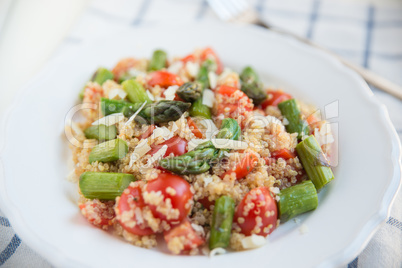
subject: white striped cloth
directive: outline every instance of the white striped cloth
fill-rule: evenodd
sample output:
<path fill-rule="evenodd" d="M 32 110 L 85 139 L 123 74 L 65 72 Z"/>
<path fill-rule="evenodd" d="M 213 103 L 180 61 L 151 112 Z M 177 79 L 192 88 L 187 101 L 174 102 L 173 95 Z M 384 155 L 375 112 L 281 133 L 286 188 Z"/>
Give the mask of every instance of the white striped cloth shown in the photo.
<path fill-rule="evenodd" d="M 397 83 L 402 85 L 402 1 L 394 2 L 393 6 L 367 4 L 360 1 L 310 0 L 256 0 L 250 2 L 258 11 L 262 18 L 275 25 L 311 39 L 358 64 L 371 69 Z M 125 28 L 158 25 L 167 21 L 183 22 L 211 20 L 218 20 L 205 1 L 201 0 L 192 1 L 180 0 L 144 0 L 140 1 L 114 0 L 113 4 L 108 0 L 92 1 L 89 6 L 59 49 L 56 54 L 72 48 L 80 44 L 83 40 Z M 372 239 L 367 246 L 347 267 L 402 267 L 402 196 L 400 192 L 392 208 L 390 217 Z M 13 231 L 8 220 L 0 213 L 0 267 L 51 267 L 49 263 L 24 244 Z M 388 108 L 392 120 L 401 138 L 402 136 L 402 102 L 372 87 L 373 92 Z"/>

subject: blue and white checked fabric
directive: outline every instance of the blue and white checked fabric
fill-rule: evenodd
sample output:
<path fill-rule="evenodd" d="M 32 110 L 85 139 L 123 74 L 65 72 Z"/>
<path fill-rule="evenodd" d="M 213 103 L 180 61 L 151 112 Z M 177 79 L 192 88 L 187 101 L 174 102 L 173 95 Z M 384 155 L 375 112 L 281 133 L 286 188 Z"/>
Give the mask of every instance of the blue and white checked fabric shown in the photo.
<path fill-rule="evenodd" d="M 275 25 L 306 37 L 323 46 L 356 63 L 373 70 L 395 82 L 402 85 L 402 2 L 394 1 L 392 6 L 381 4 L 367 4 L 362 1 L 308 0 L 254 0 L 250 3 L 257 9 L 262 18 Z M 112 3 L 108 0 L 91 1 L 91 3 L 76 24 L 56 53 L 61 53 L 78 45 L 86 39 L 125 28 L 157 25 L 167 21 L 182 22 L 210 20 L 218 20 L 204 0 L 189 1 L 183 0 L 144 0 L 140 1 L 116 0 Z M 399 193 L 392 208 L 390 216 L 386 222 L 379 230 L 359 256 L 346 266 L 350 268 L 361 267 L 402 267 L 402 193 Z M 52 267 L 49 263 L 24 244 L 14 232 L 8 220 L 0 213 L 0 267 Z M 402 102 L 372 87 L 376 96 L 387 106 L 400 138 L 402 138 Z"/>

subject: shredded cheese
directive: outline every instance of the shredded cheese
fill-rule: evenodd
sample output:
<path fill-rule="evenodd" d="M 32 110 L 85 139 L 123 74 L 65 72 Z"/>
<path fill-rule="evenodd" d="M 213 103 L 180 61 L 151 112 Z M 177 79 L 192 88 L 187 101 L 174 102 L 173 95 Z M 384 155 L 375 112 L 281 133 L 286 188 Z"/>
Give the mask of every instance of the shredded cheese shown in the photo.
<path fill-rule="evenodd" d="M 146 92 L 148 96 L 151 100 L 152 101 L 156 100 L 155 99 L 154 95 L 148 90 L 146 90 Z"/>
<path fill-rule="evenodd" d="M 242 246 L 245 249 L 250 249 L 257 248 L 262 246 L 266 243 L 266 239 L 265 237 L 253 234 L 250 236 L 248 236 L 244 238 L 241 240 Z"/>
<path fill-rule="evenodd" d="M 199 70 L 199 66 L 198 64 L 191 61 L 188 61 L 186 64 L 186 69 L 189 75 L 193 77 L 196 77 L 198 74 Z"/>
<path fill-rule="evenodd" d="M 217 85 L 218 77 L 215 72 L 212 72 L 212 71 L 208 73 L 208 78 L 210 86 L 213 89 L 215 89 Z"/>
<path fill-rule="evenodd" d="M 92 125 L 98 125 L 102 124 L 108 126 L 114 125 L 115 124 L 119 122 L 125 118 L 123 114 L 121 113 L 115 113 L 104 117 L 92 123 Z"/>
<path fill-rule="evenodd" d="M 212 142 L 215 147 L 219 149 L 233 149 L 240 150 L 245 149 L 249 146 L 248 145 L 246 142 L 233 140 L 227 139 L 211 139 Z"/>
<path fill-rule="evenodd" d="M 147 153 L 151 150 L 151 148 L 148 144 L 148 139 L 144 139 L 140 141 L 140 142 L 135 148 L 133 152 L 130 157 L 130 161 L 129 166 L 132 167 L 132 166 L 136 161 Z"/>
<path fill-rule="evenodd" d="M 108 94 L 109 99 L 113 99 L 122 100 L 127 96 L 127 94 L 124 90 L 119 88 L 115 88 L 115 89 L 110 90 Z"/>
<path fill-rule="evenodd" d="M 172 73 L 177 74 L 183 66 L 183 62 L 179 61 L 175 61 L 177 62 L 172 63 L 167 69 L 168 72 Z"/>
<path fill-rule="evenodd" d="M 135 118 L 138 114 L 144 107 L 147 103 L 146 100 L 141 106 L 129 119 L 125 124 L 125 127 L 129 125 Z"/>
<path fill-rule="evenodd" d="M 166 152 L 168 147 L 167 145 L 163 145 L 161 149 L 156 152 L 148 161 L 147 163 L 148 167 L 149 167 L 160 158 L 164 156 Z"/>
<path fill-rule="evenodd" d="M 211 108 L 212 108 L 214 103 L 215 97 L 213 91 L 209 89 L 205 89 L 203 93 L 202 101 L 202 105 L 203 104 Z"/>
<path fill-rule="evenodd" d="M 168 100 L 174 100 L 176 91 L 179 87 L 180 86 L 175 85 L 174 86 L 170 86 L 164 91 L 165 99 Z"/>
<path fill-rule="evenodd" d="M 145 77 L 146 76 L 146 72 L 145 74 L 144 72 L 134 68 L 130 68 L 128 71 L 128 73 L 129 75 L 134 77 L 141 76 Z"/>
<path fill-rule="evenodd" d="M 153 138 L 163 137 L 166 141 L 167 140 L 173 137 L 173 134 L 168 128 L 164 127 L 156 127 L 153 132 L 152 135 Z"/>

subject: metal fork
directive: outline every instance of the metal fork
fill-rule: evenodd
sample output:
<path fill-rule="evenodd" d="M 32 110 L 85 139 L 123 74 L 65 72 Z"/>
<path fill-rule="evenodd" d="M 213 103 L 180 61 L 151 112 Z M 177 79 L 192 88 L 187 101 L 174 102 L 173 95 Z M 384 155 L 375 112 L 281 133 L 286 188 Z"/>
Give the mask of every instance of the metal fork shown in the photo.
<path fill-rule="evenodd" d="M 290 36 L 306 44 L 326 52 L 336 58 L 342 63 L 356 72 L 368 83 L 377 88 L 392 95 L 401 100 L 402 100 L 402 87 L 367 69 L 350 62 L 329 50 L 318 45 L 305 38 L 288 31 L 274 27 L 266 22 L 261 20 L 256 11 L 250 7 L 249 3 L 245 0 L 207 0 L 210 6 L 221 20 L 231 22 L 237 22 L 249 24 L 255 24 L 284 35 Z"/>

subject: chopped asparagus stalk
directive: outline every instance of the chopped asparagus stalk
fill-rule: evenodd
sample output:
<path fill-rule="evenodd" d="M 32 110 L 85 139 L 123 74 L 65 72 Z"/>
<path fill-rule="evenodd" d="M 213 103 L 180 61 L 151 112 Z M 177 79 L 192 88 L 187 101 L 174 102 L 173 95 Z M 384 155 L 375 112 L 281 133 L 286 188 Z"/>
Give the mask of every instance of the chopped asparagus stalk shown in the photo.
<path fill-rule="evenodd" d="M 207 119 L 211 119 L 211 112 L 209 107 L 203 104 L 202 103 L 202 97 L 201 97 L 192 104 L 189 110 L 190 116 L 195 117 L 199 116 Z"/>
<path fill-rule="evenodd" d="M 134 176 L 130 174 L 118 173 L 94 172 L 84 172 L 80 177 L 79 185 L 81 193 L 88 199 L 113 200 L 118 196 L 120 196 L 127 187 L 129 186 L 130 182 L 135 181 Z"/>
<path fill-rule="evenodd" d="M 204 61 L 201 66 L 196 80 L 202 85 L 203 89 L 211 87 L 210 86 L 208 73 L 212 71 L 213 72 L 215 72 L 217 68 L 217 66 L 216 62 L 211 59 L 208 59 Z"/>
<path fill-rule="evenodd" d="M 108 126 L 104 125 L 97 125 L 87 128 L 84 132 L 84 133 L 87 139 L 107 140 L 115 139 L 116 137 L 117 132 L 116 127 L 115 125 Z"/>
<path fill-rule="evenodd" d="M 318 205 L 318 201 L 317 192 L 315 187 L 312 181 L 308 180 L 301 183 L 287 188 L 280 191 L 279 195 L 280 201 L 278 202 L 279 214 L 281 222 L 285 222 L 290 219 L 298 215 L 315 209 Z"/>
<path fill-rule="evenodd" d="M 125 157 L 128 151 L 128 147 L 125 141 L 124 141 L 120 139 L 115 139 L 99 144 L 92 148 L 92 150 L 89 155 L 89 163 L 92 163 L 96 161 L 103 162 L 108 162 L 115 161 L 117 160 Z"/>
<path fill-rule="evenodd" d="M 138 82 L 134 80 L 127 80 L 122 83 L 123 90 L 127 93 L 127 96 L 131 103 L 143 103 L 145 102 L 150 103 L 152 102 L 141 83 Z"/>
<path fill-rule="evenodd" d="M 316 189 L 319 190 L 332 180 L 334 179 L 334 176 L 329 164 L 329 163 L 317 141 L 313 135 L 311 135 L 296 145 L 296 150 L 302 164 L 309 178 L 314 184 Z"/>
<path fill-rule="evenodd" d="M 216 134 L 216 138 L 221 139 L 225 139 L 238 140 L 239 137 L 241 132 L 241 129 L 238 123 L 235 119 L 230 118 L 226 118 L 222 120 L 221 128 L 217 135 Z"/>
<path fill-rule="evenodd" d="M 201 84 L 197 82 L 187 82 L 178 88 L 176 92 L 179 97 L 183 100 L 187 102 L 193 102 L 201 98 L 203 89 Z"/>
<path fill-rule="evenodd" d="M 231 197 L 227 196 L 222 196 L 215 201 L 215 205 L 213 213 L 213 217 L 209 243 L 209 247 L 211 250 L 218 247 L 225 248 L 229 245 L 234 213 L 235 205 L 234 201 Z"/>
<path fill-rule="evenodd" d="M 108 80 L 113 80 L 114 78 L 114 74 L 107 69 L 102 67 L 100 67 L 93 75 L 90 81 L 98 83 L 100 85 L 101 85 Z M 80 99 L 83 99 L 84 96 L 85 86 L 84 86 L 79 95 Z"/>
<path fill-rule="evenodd" d="M 161 50 L 157 50 L 155 51 L 154 51 L 153 55 L 150 61 L 149 67 L 149 71 L 156 71 L 162 69 L 166 67 L 167 57 L 167 55 L 165 51 Z"/>
<path fill-rule="evenodd" d="M 283 116 L 288 120 L 288 124 L 286 126 L 286 130 L 290 133 L 298 133 L 298 139 L 300 139 L 304 136 L 309 134 L 309 128 L 307 124 L 304 120 L 301 119 L 300 111 L 298 107 L 295 99 L 289 99 L 291 100 L 284 101 L 278 104 L 278 108 L 279 108 Z"/>
<path fill-rule="evenodd" d="M 123 113 L 125 117 L 129 117 L 133 114 L 141 107 L 142 103 L 132 103 L 120 100 L 113 100 L 105 98 L 101 98 L 101 110 L 103 114 L 105 116 L 116 113 Z"/>
<path fill-rule="evenodd" d="M 245 67 L 240 75 L 240 78 L 242 82 L 241 90 L 251 99 L 252 99 L 254 104 L 258 105 L 264 101 L 267 97 L 267 95 L 263 88 L 263 86 L 257 74 L 252 67 L 248 66 L 249 67 Z"/>

